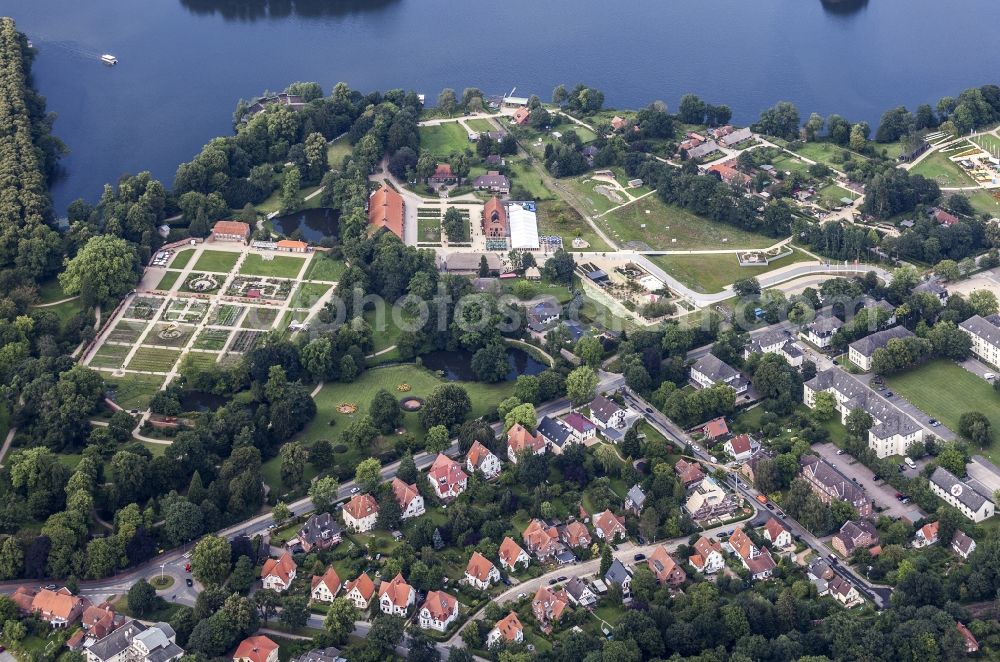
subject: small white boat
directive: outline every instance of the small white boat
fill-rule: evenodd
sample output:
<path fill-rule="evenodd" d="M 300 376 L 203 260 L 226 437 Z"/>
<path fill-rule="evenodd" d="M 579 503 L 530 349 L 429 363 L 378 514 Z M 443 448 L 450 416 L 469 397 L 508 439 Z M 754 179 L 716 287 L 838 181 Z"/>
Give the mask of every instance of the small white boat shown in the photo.
<path fill-rule="evenodd" d="M 101 57 L 101 61 L 109 65 L 116 65 L 118 62 L 117 58 L 113 55 L 109 54 L 102 54 Z"/>

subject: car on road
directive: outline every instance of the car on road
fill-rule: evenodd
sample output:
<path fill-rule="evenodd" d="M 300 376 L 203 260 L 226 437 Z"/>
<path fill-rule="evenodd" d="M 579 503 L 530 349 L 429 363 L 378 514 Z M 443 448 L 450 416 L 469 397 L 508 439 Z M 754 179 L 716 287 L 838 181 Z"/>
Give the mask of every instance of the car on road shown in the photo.
<path fill-rule="evenodd" d="M 766 506 L 766 508 L 772 511 L 776 510 L 775 509 L 775 506 L 771 503 L 767 503 Z"/>
<path fill-rule="evenodd" d="M 930 423 L 931 427 L 938 427 L 942 424 L 941 423 L 935 419 L 932 419 Z"/>
<path fill-rule="evenodd" d="M 917 465 L 913 459 L 907 456 L 908 457 L 904 457 L 904 462 L 908 467 L 912 469 L 916 469 Z"/>
<path fill-rule="evenodd" d="M 638 553 L 634 555 L 633 560 L 637 562 L 642 561 L 646 559 L 646 555 L 641 553 Z"/>
<path fill-rule="evenodd" d="M 714 535 L 718 538 L 723 538 L 727 537 L 728 534 L 727 533 L 723 531 L 724 532 L 719 532 Z"/>
<path fill-rule="evenodd" d="M 57 589 L 57 585 L 55 584 L 50 584 L 45 586 L 46 589 L 49 590 L 53 591 Z"/>
<path fill-rule="evenodd" d="M 985 380 L 990 381 L 991 381 L 995 379 L 997 375 L 995 373 L 991 372 L 985 372 L 983 376 Z"/>
<path fill-rule="evenodd" d="M 907 496 L 900 500 L 901 504 L 906 505 L 910 503 L 911 502 L 911 498 Z"/>
<path fill-rule="evenodd" d="M 562 582 L 567 580 L 569 578 L 565 576 L 559 576 L 557 579 L 558 582 Z"/>
<path fill-rule="evenodd" d="M 780 510 L 776 510 L 777 514 L 780 518 L 784 519 L 786 516 L 784 512 Z"/>
<path fill-rule="evenodd" d="M 521 592 L 517 594 L 517 599 L 523 599 L 527 597 L 527 594 L 523 592 Z"/>
<path fill-rule="evenodd" d="M 836 451 L 836 455 L 843 455 L 845 452 L 845 450 L 843 449 L 839 449 Z"/>
<path fill-rule="evenodd" d="M 556 584 L 558 580 L 554 578 L 549 580 L 548 581 L 548 585 L 554 585 Z"/>
<path fill-rule="evenodd" d="M 350 492 L 352 495 L 360 492 L 360 488 L 356 486 L 351 488 Z"/>
<path fill-rule="evenodd" d="M 884 393 L 884 397 L 888 398 L 892 398 L 894 395 L 895 394 L 891 391 L 887 391 Z"/>
<path fill-rule="evenodd" d="M 190 578 L 186 578 L 186 585 L 189 587 L 193 587 L 193 580 Z"/>

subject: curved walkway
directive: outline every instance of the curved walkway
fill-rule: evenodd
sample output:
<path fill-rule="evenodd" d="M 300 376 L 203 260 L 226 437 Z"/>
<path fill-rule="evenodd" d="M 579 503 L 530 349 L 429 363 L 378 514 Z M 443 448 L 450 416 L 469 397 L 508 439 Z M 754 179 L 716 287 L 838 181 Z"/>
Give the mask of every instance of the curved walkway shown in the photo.
<path fill-rule="evenodd" d="M 53 307 L 59 305 L 73 301 L 80 298 L 79 295 L 76 295 L 52 302 L 41 304 L 36 304 L 29 307 L 36 309 L 40 309 L 49 307 Z"/>

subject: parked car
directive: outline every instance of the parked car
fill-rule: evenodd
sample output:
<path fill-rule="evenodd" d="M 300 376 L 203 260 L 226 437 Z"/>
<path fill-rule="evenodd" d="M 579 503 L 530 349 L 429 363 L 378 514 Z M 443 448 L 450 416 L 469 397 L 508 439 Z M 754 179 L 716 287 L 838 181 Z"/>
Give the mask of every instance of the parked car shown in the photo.
<path fill-rule="evenodd" d="M 891 391 L 887 391 L 884 393 L 884 397 L 888 398 L 892 398 L 894 395 L 895 394 Z"/>
<path fill-rule="evenodd" d="M 193 580 L 190 578 L 186 578 L 186 585 L 189 587 L 193 587 Z"/>
<path fill-rule="evenodd" d="M 653 413 L 653 409 L 650 407 L 646 407 L 645 410 L 646 413 Z"/>
<path fill-rule="evenodd" d="M 557 583 L 557 579 L 553 578 L 548 581 L 548 585 L 554 585 Z"/>
<path fill-rule="evenodd" d="M 360 488 L 356 486 L 354 487 L 352 487 L 350 491 L 351 494 L 356 494 L 360 492 Z"/>
<path fill-rule="evenodd" d="M 523 592 L 521 592 L 517 594 L 517 599 L 523 599 L 527 597 L 527 594 Z"/>
<path fill-rule="evenodd" d="M 837 455 L 843 455 L 845 452 L 845 450 L 843 449 L 838 449 L 836 452 Z"/>
<path fill-rule="evenodd" d="M 727 537 L 727 533 L 725 532 L 717 532 L 719 533 L 715 534 L 717 538 L 723 538 Z"/>
<path fill-rule="evenodd" d="M 642 561 L 646 559 L 646 555 L 641 553 L 638 553 L 634 555 L 633 559 L 637 562 Z"/>
<path fill-rule="evenodd" d="M 557 581 L 560 582 L 566 581 L 569 578 L 565 576 L 561 576 L 557 578 Z"/>

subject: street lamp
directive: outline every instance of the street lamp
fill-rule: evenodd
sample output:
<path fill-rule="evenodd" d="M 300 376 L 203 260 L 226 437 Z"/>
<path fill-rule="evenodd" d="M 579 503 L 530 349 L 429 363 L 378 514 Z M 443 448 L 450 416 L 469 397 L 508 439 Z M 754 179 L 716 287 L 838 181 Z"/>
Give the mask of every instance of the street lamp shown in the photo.
<path fill-rule="evenodd" d="M 164 580 L 164 569 L 166 564 L 164 563 L 159 566 L 161 570 L 160 577 L 160 583 L 162 584 Z"/>

